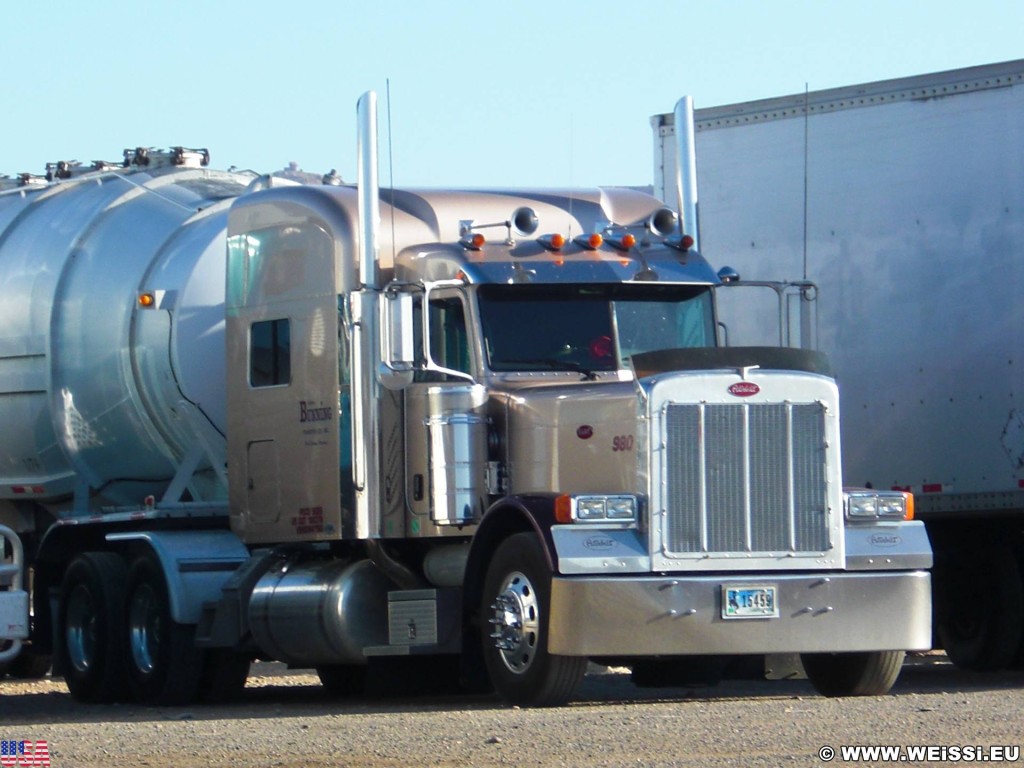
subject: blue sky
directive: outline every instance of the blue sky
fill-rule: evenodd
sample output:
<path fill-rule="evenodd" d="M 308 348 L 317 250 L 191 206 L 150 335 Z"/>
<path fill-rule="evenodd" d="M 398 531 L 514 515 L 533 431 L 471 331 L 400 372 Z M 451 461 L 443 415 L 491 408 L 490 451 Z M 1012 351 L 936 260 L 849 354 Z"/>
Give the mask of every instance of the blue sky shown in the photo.
<path fill-rule="evenodd" d="M 387 151 L 385 84 L 390 79 L 393 170 L 384 155 L 380 178 L 400 186 L 548 186 L 651 183 L 651 114 L 670 111 L 679 95 L 692 94 L 697 108 L 818 89 L 1024 58 L 1024 1 L 1002 0 L 725 1 L 665 0 L 532 2 L 352 0 L 2 0 L 5 66 L 0 174 L 42 173 L 46 162 L 60 160 L 118 160 L 124 147 L 181 145 L 210 148 L 214 166 L 275 170 L 292 161 L 317 174 L 336 167 L 347 181 L 355 175 L 355 100 L 367 88 L 381 92 L 381 147 Z"/>

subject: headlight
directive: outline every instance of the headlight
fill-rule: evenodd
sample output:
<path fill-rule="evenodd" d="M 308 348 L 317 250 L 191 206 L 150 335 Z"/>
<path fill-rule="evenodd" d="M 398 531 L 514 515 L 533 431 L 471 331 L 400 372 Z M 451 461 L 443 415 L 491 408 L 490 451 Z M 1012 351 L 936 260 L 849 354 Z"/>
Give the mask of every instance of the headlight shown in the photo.
<path fill-rule="evenodd" d="M 913 519 L 914 512 L 913 497 L 910 493 L 895 491 L 891 492 L 859 491 L 846 492 L 846 518 L 851 521 L 864 520 L 908 520 Z"/>
<path fill-rule="evenodd" d="M 556 499 L 555 508 L 556 520 L 561 523 L 631 523 L 637 521 L 639 505 L 637 497 L 629 495 L 606 496 L 602 495 L 565 495 Z"/>
<path fill-rule="evenodd" d="M 637 510 L 636 498 L 632 497 L 609 497 L 607 504 L 607 515 L 609 520 L 632 520 L 636 518 Z"/>
<path fill-rule="evenodd" d="M 576 519 L 583 521 L 588 520 L 605 519 L 607 514 L 606 501 L 604 498 L 589 498 L 586 497 L 577 499 L 576 510 Z"/>

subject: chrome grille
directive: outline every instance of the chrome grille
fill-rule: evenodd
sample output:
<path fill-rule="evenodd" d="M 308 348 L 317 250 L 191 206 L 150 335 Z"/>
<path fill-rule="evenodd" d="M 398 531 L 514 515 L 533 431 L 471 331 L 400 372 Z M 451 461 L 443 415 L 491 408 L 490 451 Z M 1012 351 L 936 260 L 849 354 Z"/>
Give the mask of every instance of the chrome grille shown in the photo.
<path fill-rule="evenodd" d="M 667 515 L 664 541 L 667 554 L 823 552 L 829 548 L 826 478 L 825 410 L 822 404 L 668 404 L 665 409 Z"/>

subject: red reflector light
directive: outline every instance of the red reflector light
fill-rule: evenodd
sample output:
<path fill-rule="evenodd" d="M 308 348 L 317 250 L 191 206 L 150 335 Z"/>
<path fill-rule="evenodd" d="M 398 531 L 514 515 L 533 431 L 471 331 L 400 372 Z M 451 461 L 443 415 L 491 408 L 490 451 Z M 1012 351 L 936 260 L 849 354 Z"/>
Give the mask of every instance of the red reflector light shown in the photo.
<path fill-rule="evenodd" d="M 693 247 L 694 243 L 693 237 L 689 235 L 683 235 L 681 239 L 681 245 L 684 250 L 688 250 Z"/>
<path fill-rule="evenodd" d="M 17 486 L 11 486 L 11 491 L 13 494 L 20 495 L 26 494 L 41 495 L 45 494 L 45 486 L 25 486 L 19 485 Z"/>

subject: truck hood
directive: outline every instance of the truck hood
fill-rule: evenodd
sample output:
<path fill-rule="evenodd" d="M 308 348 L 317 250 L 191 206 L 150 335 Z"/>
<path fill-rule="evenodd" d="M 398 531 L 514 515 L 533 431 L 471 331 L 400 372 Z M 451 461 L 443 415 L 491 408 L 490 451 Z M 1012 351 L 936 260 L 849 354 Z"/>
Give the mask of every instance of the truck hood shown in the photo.
<path fill-rule="evenodd" d="M 540 492 L 577 493 L 640 493 L 644 485 L 639 476 L 637 458 L 645 439 L 636 385 L 632 382 L 597 381 L 566 384 L 539 384 L 511 388 L 506 394 L 507 438 L 506 455 L 508 459 L 509 490 L 513 495 Z"/>

